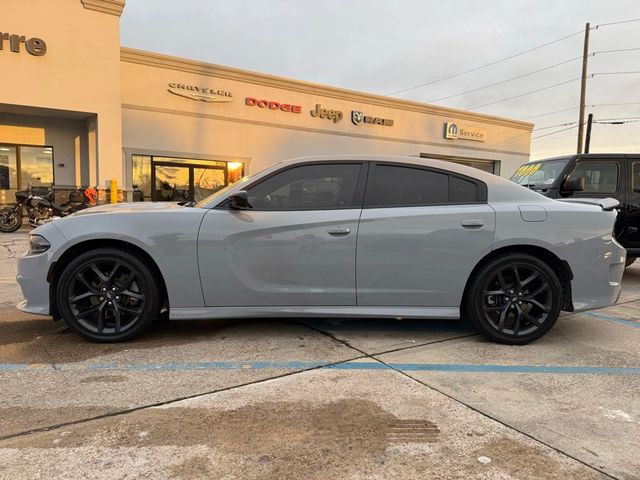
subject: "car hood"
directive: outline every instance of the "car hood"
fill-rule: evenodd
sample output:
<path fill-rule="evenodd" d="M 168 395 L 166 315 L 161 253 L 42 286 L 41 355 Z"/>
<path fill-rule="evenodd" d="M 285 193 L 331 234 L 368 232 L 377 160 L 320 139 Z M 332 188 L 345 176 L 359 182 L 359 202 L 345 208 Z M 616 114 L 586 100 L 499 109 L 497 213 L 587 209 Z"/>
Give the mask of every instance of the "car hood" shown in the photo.
<path fill-rule="evenodd" d="M 134 203 L 126 203 L 108 204 L 89 208 L 76 212 L 70 216 L 79 216 L 109 213 L 137 213 L 165 211 L 178 211 L 187 208 L 176 203 L 162 202 L 138 202 Z"/>

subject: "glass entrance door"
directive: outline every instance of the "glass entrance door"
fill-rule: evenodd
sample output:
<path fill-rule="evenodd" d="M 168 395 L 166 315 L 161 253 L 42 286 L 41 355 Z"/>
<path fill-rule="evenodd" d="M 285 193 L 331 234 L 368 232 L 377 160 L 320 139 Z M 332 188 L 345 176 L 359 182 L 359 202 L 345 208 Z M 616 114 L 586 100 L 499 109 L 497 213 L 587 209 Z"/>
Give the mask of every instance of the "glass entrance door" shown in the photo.
<path fill-rule="evenodd" d="M 159 201 L 172 202 L 187 201 L 191 199 L 190 194 L 190 171 L 189 167 L 171 164 L 159 163 L 155 163 L 153 169 L 154 178 L 153 201 Z"/>
<path fill-rule="evenodd" d="M 152 191 L 152 201 L 159 201 L 176 202 L 193 200 L 198 201 L 226 186 L 226 168 L 204 164 L 193 163 L 154 161 L 152 163 L 152 177 L 151 182 L 154 187 Z"/>
<path fill-rule="evenodd" d="M 201 167 L 193 167 L 193 198 L 195 201 L 199 201 L 214 193 L 226 185 L 225 171 L 223 168 Z"/>

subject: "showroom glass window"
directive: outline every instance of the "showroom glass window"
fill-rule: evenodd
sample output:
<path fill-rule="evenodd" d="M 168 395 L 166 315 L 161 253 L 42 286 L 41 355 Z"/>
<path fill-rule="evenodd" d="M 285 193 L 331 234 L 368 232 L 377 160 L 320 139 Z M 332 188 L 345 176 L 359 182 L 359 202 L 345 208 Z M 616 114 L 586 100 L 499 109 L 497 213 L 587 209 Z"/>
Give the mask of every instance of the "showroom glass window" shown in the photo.
<path fill-rule="evenodd" d="M 452 203 L 478 203 L 478 187 L 475 182 L 446 173 L 417 167 L 410 167 L 386 165 L 376 165 L 372 178 L 367 185 L 365 201 L 366 206 L 375 207 L 442 205 Z"/>
<path fill-rule="evenodd" d="M 618 185 L 619 169 L 617 162 L 581 162 L 575 168 L 568 178 L 576 178 L 581 176 L 585 178 L 585 189 L 580 193 L 616 193 Z"/>
<path fill-rule="evenodd" d="M 54 181 L 53 160 L 53 147 L 39 146 L 0 145 L 0 190 L 17 189 L 22 189 L 30 184 L 33 186 L 52 186 Z"/>
<path fill-rule="evenodd" d="M 360 163 L 342 164 L 305 165 L 291 168 L 283 172 L 278 173 L 248 189 L 249 202 L 255 210 L 306 210 L 348 208 L 353 206 L 357 183 L 361 167 Z"/>
<path fill-rule="evenodd" d="M 4 190 L 17 188 L 18 181 L 17 168 L 17 148 L 12 146 L 0 146 L 0 189 Z"/>

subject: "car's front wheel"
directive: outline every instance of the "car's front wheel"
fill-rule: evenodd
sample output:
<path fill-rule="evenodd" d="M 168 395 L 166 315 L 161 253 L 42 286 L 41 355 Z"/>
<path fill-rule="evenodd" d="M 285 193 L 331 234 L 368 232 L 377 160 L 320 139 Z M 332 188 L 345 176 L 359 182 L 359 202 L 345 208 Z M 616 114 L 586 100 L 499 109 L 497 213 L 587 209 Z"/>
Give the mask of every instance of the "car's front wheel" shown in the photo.
<path fill-rule="evenodd" d="M 56 300 L 61 316 L 70 328 L 89 340 L 96 342 L 118 342 L 128 340 L 140 334 L 149 327 L 159 313 L 161 306 L 161 289 L 153 275 L 152 266 L 125 250 L 117 248 L 99 248 L 79 255 L 66 266 L 57 281 Z"/>
<path fill-rule="evenodd" d="M 545 263 L 536 257 L 525 254 L 507 254 L 493 260 L 482 266 L 472 279 L 463 310 L 473 324 L 489 339 L 500 343 L 511 344 L 525 344 L 540 338 L 549 331 L 558 318 L 562 303 L 562 287 L 555 272 Z"/>

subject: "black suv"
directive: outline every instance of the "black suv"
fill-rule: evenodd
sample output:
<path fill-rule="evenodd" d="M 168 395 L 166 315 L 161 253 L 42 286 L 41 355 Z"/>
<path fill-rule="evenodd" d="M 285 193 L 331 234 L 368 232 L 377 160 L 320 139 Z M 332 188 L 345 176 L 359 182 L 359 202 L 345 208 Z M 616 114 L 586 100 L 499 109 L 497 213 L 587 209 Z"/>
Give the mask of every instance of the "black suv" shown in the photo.
<path fill-rule="evenodd" d="M 583 154 L 563 157 L 557 157 L 528 163 L 520 166 L 511 178 L 512 181 L 552 198 L 602 198 L 611 197 L 617 199 L 621 204 L 617 221 L 614 230 L 615 239 L 627 249 L 627 265 L 633 263 L 640 254 L 640 154 Z"/>

